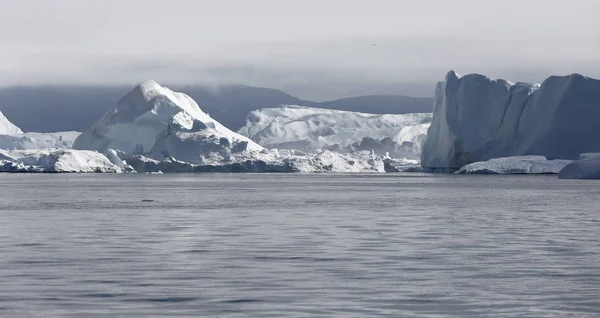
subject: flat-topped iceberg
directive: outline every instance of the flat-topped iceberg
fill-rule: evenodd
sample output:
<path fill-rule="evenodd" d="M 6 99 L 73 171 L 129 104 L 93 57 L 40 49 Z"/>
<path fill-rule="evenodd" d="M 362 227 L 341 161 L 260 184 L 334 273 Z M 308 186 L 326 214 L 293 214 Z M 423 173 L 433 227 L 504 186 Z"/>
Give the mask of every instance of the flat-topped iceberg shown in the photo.
<path fill-rule="evenodd" d="M 13 150 L 32 150 L 55 149 L 67 149 L 71 148 L 74 142 L 81 133 L 72 131 L 74 132 L 39 133 L 30 132 L 11 135 L 0 135 L 0 149 Z"/>
<path fill-rule="evenodd" d="M 454 173 L 461 174 L 558 174 L 564 167 L 572 162 L 571 160 L 549 160 L 545 157 L 541 156 L 515 156 L 513 157 L 509 157 L 497 158 L 482 162 L 475 162 L 464 166 Z"/>
<path fill-rule="evenodd" d="M 421 145 L 430 123 L 432 113 L 395 115 L 389 114 L 371 114 L 300 106 L 286 105 L 278 108 L 267 108 L 254 111 L 248 114 L 245 125 L 238 132 L 265 147 L 279 149 L 298 150 L 308 153 L 316 153 L 326 150 L 331 150 L 342 153 L 365 150 L 372 151 L 382 155 L 386 153 L 396 157 L 419 158 Z"/>

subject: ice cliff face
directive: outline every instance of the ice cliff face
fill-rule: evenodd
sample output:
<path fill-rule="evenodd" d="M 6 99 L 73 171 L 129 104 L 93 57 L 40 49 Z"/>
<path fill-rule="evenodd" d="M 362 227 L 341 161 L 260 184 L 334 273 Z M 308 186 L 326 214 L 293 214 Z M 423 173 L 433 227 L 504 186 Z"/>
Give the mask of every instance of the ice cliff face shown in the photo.
<path fill-rule="evenodd" d="M 246 125 L 237 132 L 268 148 L 299 150 L 309 153 L 315 153 L 325 150 L 333 150 L 341 153 L 366 150 L 382 154 L 389 153 L 393 155 L 405 157 L 419 157 L 421 145 L 431 120 L 432 113 L 393 115 L 388 114 L 382 115 L 287 105 L 277 108 L 267 108 L 253 111 L 247 116 Z"/>
<path fill-rule="evenodd" d="M 478 74 L 472 74 L 461 77 L 452 70 L 446 76 L 445 82 L 439 83 L 436 89 L 433 119 L 423 146 L 421 158 L 422 166 L 427 170 L 454 171 L 469 163 L 503 157 L 529 155 L 541 155 L 551 159 L 577 159 L 580 153 L 589 152 L 600 152 L 600 126 L 597 122 L 600 118 L 600 81 L 575 74 L 568 76 L 552 76 L 539 85 L 520 83 L 514 84 L 504 80 L 494 80 Z"/>
<path fill-rule="evenodd" d="M 262 147 L 245 137 L 235 133 L 223 126 L 201 110 L 194 100 L 184 94 L 174 92 L 152 81 L 147 81 L 136 87 L 124 97 L 95 124 L 87 131 L 77 138 L 73 146 L 76 149 L 83 149 L 94 150 L 105 153 L 110 149 L 119 149 L 126 155 L 151 153 L 161 159 L 171 157 L 181 158 L 189 162 L 201 162 L 206 154 L 213 155 L 216 151 L 223 157 L 247 151 L 263 151 Z"/>

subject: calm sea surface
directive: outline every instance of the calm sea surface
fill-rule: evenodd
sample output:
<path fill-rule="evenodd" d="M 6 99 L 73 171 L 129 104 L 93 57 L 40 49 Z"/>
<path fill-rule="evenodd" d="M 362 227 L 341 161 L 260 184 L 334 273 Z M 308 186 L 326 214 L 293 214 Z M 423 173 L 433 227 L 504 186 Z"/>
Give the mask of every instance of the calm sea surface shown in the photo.
<path fill-rule="evenodd" d="M 365 175 L 303 174 L 89 175 L 26 175 L 0 174 L 0 317 L 476 317 L 600 317 L 600 182 L 559 180 L 551 176 L 462 176 L 407 174 Z"/>

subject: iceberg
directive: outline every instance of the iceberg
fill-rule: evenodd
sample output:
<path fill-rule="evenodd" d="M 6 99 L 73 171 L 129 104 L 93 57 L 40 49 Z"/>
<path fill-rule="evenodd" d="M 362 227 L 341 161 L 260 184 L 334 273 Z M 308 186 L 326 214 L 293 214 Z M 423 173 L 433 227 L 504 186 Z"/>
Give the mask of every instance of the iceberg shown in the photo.
<path fill-rule="evenodd" d="M 447 74 L 444 82 L 438 83 L 435 94 L 433 118 L 422 148 L 421 163 L 425 171 L 455 171 L 470 163 L 504 157 L 531 155 L 545 156 L 549 159 L 561 159 L 576 160 L 580 153 L 593 152 L 600 152 L 600 126 L 596 125 L 600 114 L 600 81 L 577 74 L 566 76 L 552 76 L 540 84 L 512 83 L 505 80 L 494 80 L 482 75 L 472 74 L 461 77 L 456 72 L 452 71 Z"/>
<path fill-rule="evenodd" d="M 23 132 L 22 130 L 7 119 L 1 111 L 0 113 L 0 135 L 13 135 L 22 134 Z"/>
<path fill-rule="evenodd" d="M 0 172 L 44 172 L 67 173 L 92 173 L 96 172 L 113 173 L 125 172 L 123 169 L 115 165 L 105 156 L 95 151 L 64 149 L 66 150 L 0 150 Z"/>
<path fill-rule="evenodd" d="M 543 156 L 515 156 L 511 157 L 497 158 L 481 162 L 475 162 L 464 166 L 454 173 L 461 174 L 557 174 L 566 166 L 572 162 L 572 160 L 549 160 Z"/>
<path fill-rule="evenodd" d="M 11 135 L 0 135 L 0 149 L 13 150 L 32 150 L 55 149 L 67 149 L 72 148 L 73 143 L 80 134 L 81 133 L 73 131 L 71 132 L 41 133 L 30 132 Z"/>
<path fill-rule="evenodd" d="M 563 168 L 559 173 L 559 179 L 600 179 L 600 153 L 585 153 L 580 155 L 580 159 L 571 163 Z"/>
<path fill-rule="evenodd" d="M 137 155 L 127 158 L 127 162 L 135 171 L 148 173 L 155 172 L 235 172 L 257 173 L 261 172 L 282 173 L 301 173 L 324 172 L 343 173 L 386 172 L 385 158 L 369 152 L 358 152 L 343 154 L 330 151 L 326 151 L 316 154 L 300 155 L 285 151 L 272 150 L 255 157 L 239 158 L 234 161 L 220 161 L 200 163 L 192 163 L 179 160 L 173 157 L 158 160 L 142 155 Z M 395 162 L 401 168 L 408 169 L 414 165 L 414 161 L 400 162 Z"/>
<path fill-rule="evenodd" d="M 122 171 L 133 171 L 149 173 L 159 172 L 384 172 L 392 166 L 398 169 L 414 166 L 415 160 L 395 161 L 389 162 L 386 156 L 370 151 L 353 150 L 342 154 L 325 149 L 319 150 L 310 147 L 311 153 L 296 149 L 267 149 L 245 136 L 231 131 L 202 111 L 196 102 L 184 94 L 174 92 L 152 81 L 147 81 L 133 89 L 89 129 L 85 131 L 75 140 L 73 147 L 82 150 L 92 150 L 102 153 L 111 164 Z M 315 114 L 314 108 L 290 107 L 291 113 L 286 113 L 287 119 L 297 116 L 296 122 L 276 126 L 279 109 L 263 110 L 270 118 L 268 125 L 265 120 L 255 121 L 241 130 L 251 136 L 266 136 L 268 126 L 276 131 L 280 128 L 287 131 L 275 136 L 271 140 L 305 131 L 308 141 L 329 146 L 333 144 L 349 146 L 351 142 L 341 143 L 344 136 L 352 135 L 357 136 L 354 140 L 362 140 L 366 136 L 383 137 L 392 132 L 392 142 L 401 141 L 407 148 L 412 140 L 420 141 L 432 114 L 378 115 L 322 110 Z M 330 140 L 311 139 L 315 134 L 322 137 L 335 134 L 334 129 L 339 129 L 342 133 Z M 278 146 L 293 141 L 293 136 L 284 140 L 270 144 Z M 253 112 L 248 118 L 261 117 L 262 112 Z M 338 120 L 346 123 L 329 127 Z M 415 150 L 421 146 L 409 145 Z M 341 118 L 338 113 L 345 113 Z M 266 135 L 258 134 L 261 130 Z M 267 141 L 261 137 L 260 141 Z"/>
<path fill-rule="evenodd" d="M 0 149 L 11 150 L 25 150 L 30 149 L 34 150 L 51 149 L 66 149 L 71 148 L 75 140 L 79 135 L 81 133 L 73 131 L 50 133 L 43 133 L 29 132 L 25 133 L 18 127 L 11 122 L 0 112 Z"/>
<path fill-rule="evenodd" d="M 278 108 L 266 108 L 253 111 L 247 115 L 246 125 L 237 132 L 265 147 L 300 151 L 313 154 L 328 150 L 345 153 L 364 150 L 368 151 L 372 150 L 381 155 L 388 153 L 395 157 L 419 158 L 421 145 L 432 117 L 432 113 L 421 113 L 396 115 L 386 114 L 382 115 L 290 105 L 284 105 Z"/>
<path fill-rule="evenodd" d="M 105 154 L 108 149 L 118 149 L 126 155 L 145 154 L 149 153 L 162 159 L 173 156 L 185 157 L 186 161 L 193 162 L 202 162 L 207 152 L 217 149 L 224 158 L 230 153 L 255 152 L 261 152 L 263 148 L 249 139 L 231 131 L 213 119 L 201 110 L 197 103 L 185 94 L 174 92 L 153 81 L 148 81 L 139 85 L 126 95 L 97 122 L 88 130 L 84 132 L 74 141 L 73 149 L 94 150 Z"/>

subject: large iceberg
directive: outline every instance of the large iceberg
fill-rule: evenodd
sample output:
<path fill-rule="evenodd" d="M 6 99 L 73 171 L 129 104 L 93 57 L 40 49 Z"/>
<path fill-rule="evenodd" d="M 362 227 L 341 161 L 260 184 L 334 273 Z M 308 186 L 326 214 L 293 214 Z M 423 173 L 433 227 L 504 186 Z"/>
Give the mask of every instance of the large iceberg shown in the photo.
<path fill-rule="evenodd" d="M 228 160 L 231 156 L 263 151 L 262 147 L 245 137 L 233 132 L 214 120 L 207 114 L 203 112 L 195 101 L 185 94 L 174 92 L 152 81 L 147 81 L 137 86 L 124 97 L 87 131 L 83 132 L 76 140 L 73 147 L 77 149 L 95 150 L 104 154 L 109 149 L 117 149 L 121 151 L 127 156 L 138 154 L 148 154 L 155 159 L 161 159 L 173 157 L 192 163 L 203 163 L 207 157 Z"/>
<path fill-rule="evenodd" d="M 298 150 L 308 153 L 316 153 L 326 150 L 332 150 L 344 153 L 365 150 L 383 154 L 387 153 L 396 157 L 409 157 L 419 158 L 421 145 L 430 123 L 432 114 L 428 113 L 393 115 L 389 114 L 381 115 L 290 105 L 285 105 L 278 108 L 267 108 L 254 111 L 248 114 L 245 125 L 238 132 L 265 147 L 279 149 Z"/>
<path fill-rule="evenodd" d="M 543 156 L 516 156 L 512 157 L 497 158 L 482 162 L 475 162 L 464 166 L 455 173 L 461 174 L 558 174 L 564 167 L 572 162 L 571 160 L 563 160 L 559 159 L 555 160 L 549 160 Z"/>
<path fill-rule="evenodd" d="M 591 152 L 600 152 L 600 127 L 597 122 L 600 117 L 600 81 L 577 74 L 566 76 L 553 76 L 547 79 L 541 84 L 512 83 L 504 80 L 494 80 L 482 75 L 472 74 L 462 77 L 453 71 L 446 75 L 445 81 L 438 84 L 434 100 L 434 112 L 433 119 L 422 149 L 421 164 L 426 171 L 454 171 L 472 162 L 489 160 L 493 158 L 528 155 L 538 155 L 553 159 L 577 159 L 580 153 Z"/>

